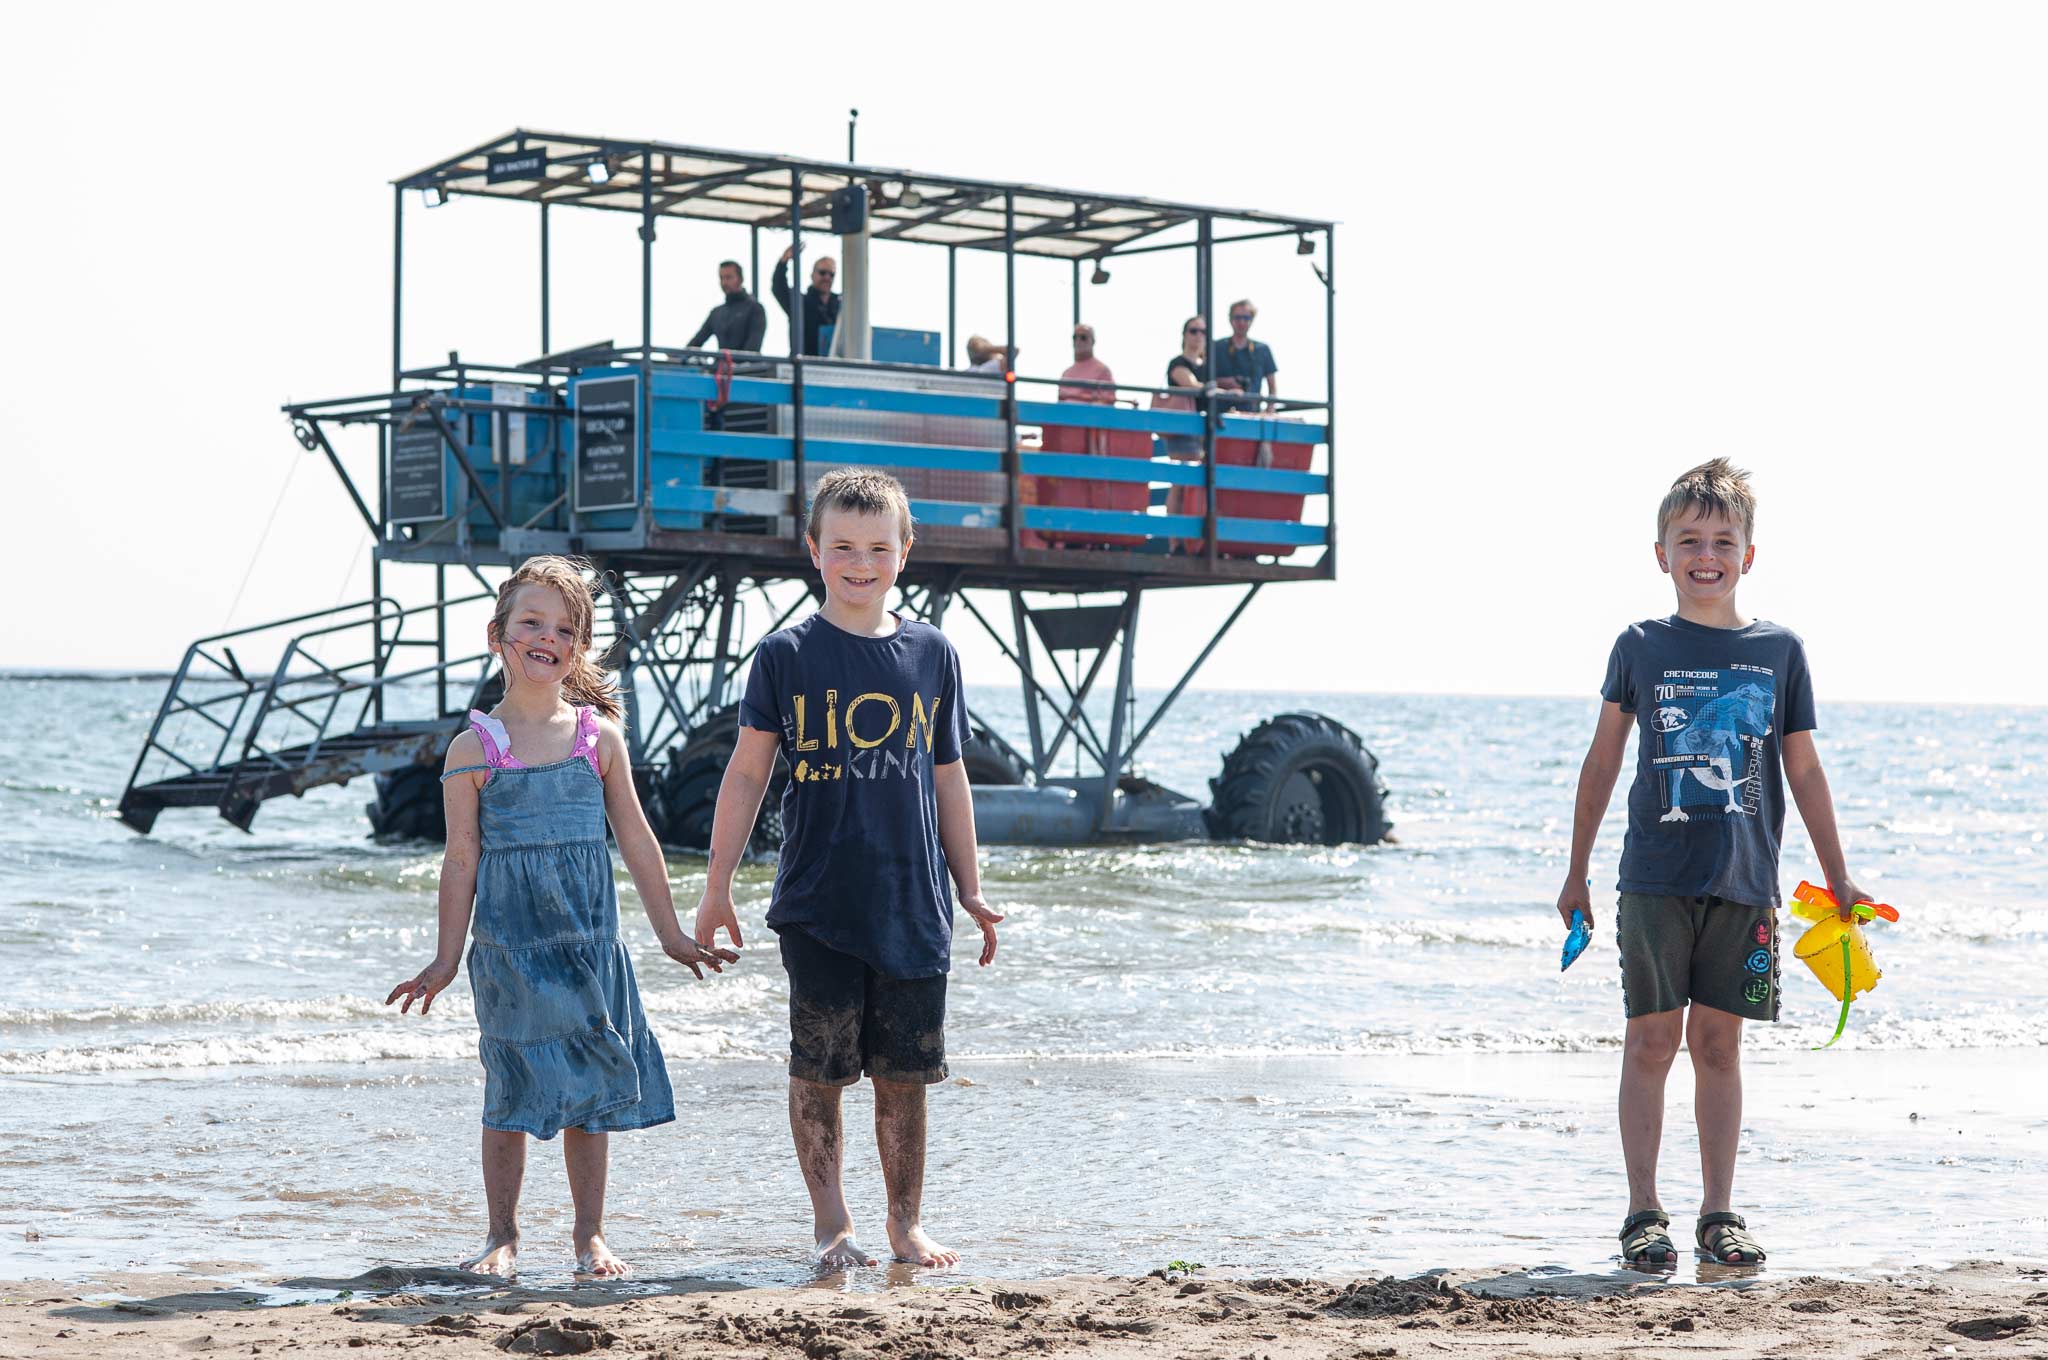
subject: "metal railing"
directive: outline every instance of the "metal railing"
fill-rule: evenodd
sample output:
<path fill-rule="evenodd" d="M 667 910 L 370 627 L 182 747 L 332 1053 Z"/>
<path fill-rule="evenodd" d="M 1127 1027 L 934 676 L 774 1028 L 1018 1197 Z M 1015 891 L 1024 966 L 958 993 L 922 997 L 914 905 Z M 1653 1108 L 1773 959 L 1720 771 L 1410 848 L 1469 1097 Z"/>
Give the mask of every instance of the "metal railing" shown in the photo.
<path fill-rule="evenodd" d="M 761 495 L 656 474 L 662 458 L 785 466 L 779 513 L 800 524 L 807 463 L 856 459 L 885 468 L 990 473 L 1003 489 L 976 504 L 926 503 L 921 523 L 985 526 L 998 514 L 1011 559 L 1046 534 L 1200 558 L 1215 572 L 1220 556 L 1288 555 L 1300 547 L 1322 550 L 1321 574 L 1334 574 L 1335 488 L 1334 410 L 1329 400 L 1010 374 L 978 374 L 915 364 L 748 355 L 720 369 L 720 351 L 603 346 L 576 354 L 576 363 L 509 368 L 457 360 L 403 375 L 421 388 L 288 406 L 310 448 L 324 448 L 321 423 L 424 421 L 440 428 L 453 455 L 454 481 L 466 490 L 440 522 L 418 524 L 407 541 L 415 549 L 474 532 L 618 533 L 616 523 L 602 529 L 567 506 L 575 468 L 567 424 L 577 419 L 563 382 L 597 367 L 638 368 L 642 374 L 637 501 L 644 526 L 670 528 L 674 517 L 756 515 Z M 852 408 L 951 415 L 997 427 L 988 447 L 963 448 L 913 439 L 825 437 L 805 430 L 814 406 L 819 414 Z M 787 427 L 773 433 L 734 432 L 711 425 L 663 428 L 655 444 L 655 399 L 783 409 Z M 1120 511 L 1039 502 L 1036 492 L 1058 484 L 1144 487 L 1152 496 L 1150 510 L 1122 503 Z M 500 462 L 495 452 L 512 420 L 533 421 L 548 456 L 522 466 Z M 540 404 L 483 399 L 478 384 L 515 375 L 550 396 Z M 546 466 L 552 498 L 534 514 L 514 509 L 513 483 L 539 475 Z M 1034 447 L 1021 434 L 1056 429 L 1083 436 L 1082 451 Z M 1316 515 L 1231 510 L 1231 500 L 1307 503 Z M 1101 457 L 1100 446 L 1132 439 L 1158 442 L 1143 456 Z M 1103 391 L 1110 401 L 1052 400 L 1054 389 Z M 475 420 L 488 422 L 492 455 L 467 436 Z M 1292 466 L 1267 466 L 1268 448 L 1294 450 Z M 922 380 L 916 391 L 896 389 L 905 376 Z M 1246 444 L 1260 447 L 1256 464 L 1242 454 Z"/>
<path fill-rule="evenodd" d="M 218 799 L 225 805 L 258 770 L 287 771 L 313 763 L 333 736 L 383 723 L 385 697 L 405 686 L 435 681 L 432 724 L 446 717 L 447 680 L 466 666 L 480 668 L 469 694 L 481 687 L 486 652 L 445 659 L 406 669 L 394 669 L 391 662 L 401 647 L 439 647 L 438 639 L 404 636 L 408 619 L 493 598 L 482 593 L 405 608 L 385 595 L 206 636 L 190 644 L 173 677 L 129 778 L 129 792 L 144 786 L 144 772 L 155 755 L 175 777 L 229 772 Z M 233 642 L 329 619 L 331 623 L 291 634 L 269 672 L 252 676 L 236 654 Z M 320 642 L 359 630 L 368 632 L 364 645 L 350 650 L 350 659 L 334 663 L 322 658 Z M 174 729 L 189 718 L 207 735 L 202 745 L 179 741 Z"/>

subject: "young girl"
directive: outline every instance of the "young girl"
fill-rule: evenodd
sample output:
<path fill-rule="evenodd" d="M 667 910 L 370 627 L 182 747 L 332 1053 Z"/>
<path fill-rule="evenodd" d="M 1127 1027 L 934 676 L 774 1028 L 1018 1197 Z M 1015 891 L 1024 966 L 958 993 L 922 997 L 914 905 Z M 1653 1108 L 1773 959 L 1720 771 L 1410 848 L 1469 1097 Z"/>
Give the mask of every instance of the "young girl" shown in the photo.
<path fill-rule="evenodd" d="M 698 976 L 738 957 L 730 950 L 701 948 L 677 924 L 662 854 L 639 805 L 612 682 L 587 656 L 593 639 L 593 599 L 577 561 L 559 556 L 529 559 L 502 585 L 486 638 L 505 675 L 505 698 L 490 715 L 472 711 L 471 726 L 452 741 L 442 775 L 448 832 L 439 890 L 439 947 L 433 964 L 392 991 L 386 1003 L 420 1001 L 423 1015 L 454 978 L 475 899 L 476 915 L 469 967 L 486 1079 L 481 1158 L 490 1224 L 487 1243 L 465 1266 L 489 1274 L 512 1275 L 520 1240 L 516 1220 L 528 1135 L 548 1140 L 560 1131 L 575 1213 L 574 1242 L 579 1270 L 604 1277 L 626 1272 L 601 1234 L 611 1131 L 649 1127 L 674 1119 L 673 1098 L 662 1055 L 643 1014 L 629 957 L 618 937 L 617 902 L 605 831 L 607 817 L 663 951 Z"/>

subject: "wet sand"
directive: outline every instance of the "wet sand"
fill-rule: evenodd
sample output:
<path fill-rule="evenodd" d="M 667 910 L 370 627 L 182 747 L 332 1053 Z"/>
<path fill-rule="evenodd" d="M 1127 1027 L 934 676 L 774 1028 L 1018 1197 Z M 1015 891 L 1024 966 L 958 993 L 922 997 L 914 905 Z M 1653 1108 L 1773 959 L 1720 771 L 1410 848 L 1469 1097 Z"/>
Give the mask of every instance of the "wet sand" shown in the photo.
<path fill-rule="evenodd" d="M 1789 1359 L 1957 1354 L 1984 1357 L 2048 1355 L 2048 1268 L 1979 1261 L 1881 1283 L 1729 1273 L 1711 1284 L 1670 1284 L 1630 1274 L 1457 1273 L 1345 1281 L 1220 1277 L 1164 1271 L 1142 1278 L 1075 1276 L 1033 1282 L 993 1282 L 899 1269 L 883 1288 L 857 1293 L 832 1280 L 805 1288 L 754 1288 L 692 1277 L 556 1289 L 496 1284 L 455 1271 L 383 1268 L 349 1279 L 288 1279 L 276 1285 L 320 1300 L 277 1307 L 279 1295 L 173 1277 L 114 1277 L 89 1290 L 36 1282 L 0 1285 L 0 1356 L 90 1355 L 102 1360 L 209 1353 L 488 1356 L 502 1354 L 893 1360 L 950 1360 L 954 1357 L 1214 1357 L 1218 1360 L 1340 1360 L 1456 1354 L 1473 1357 L 1579 1356 L 1623 1351 L 1651 1359 L 1709 1353 Z"/>
<path fill-rule="evenodd" d="M 984 1278 L 1139 1275 L 1178 1258 L 1204 1262 L 1219 1273 L 1327 1277 L 1505 1266 L 1605 1270 L 1626 1205 L 1613 1124 L 1614 1054 L 1498 1053 L 1246 1060 L 959 1060 L 955 1082 L 933 1091 L 926 1205 L 933 1227 Z M 0 1279 L 94 1280 L 116 1271 L 211 1275 L 240 1282 L 465 1259 L 484 1231 L 475 1147 L 478 1096 L 473 1055 L 465 1061 L 0 1079 L 0 1106 L 37 1112 L 0 1150 Z M 1748 1109 L 1737 1182 L 1741 1207 L 1782 1273 L 1894 1279 L 1994 1253 L 2019 1263 L 2048 1258 L 2048 1085 L 2024 1080 L 2023 1053 L 1988 1050 L 1758 1053 L 1745 1058 Z M 677 1098 L 701 1113 L 645 1135 L 615 1138 L 607 1212 L 611 1243 L 645 1276 L 706 1276 L 769 1288 L 803 1284 L 807 1199 L 788 1143 L 784 1068 L 767 1060 L 677 1065 Z M 572 1208 L 556 1147 L 534 1147 L 523 1197 L 526 1284 L 567 1285 Z M 1680 1056 L 1666 1118 L 1663 1188 L 1684 1231 L 1699 1175 L 1688 1059 Z M 865 1083 L 847 1094 L 848 1196 L 867 1224 L 885 1205 Z M 1820 1179 L 1823 1149 L 1854 1151 Z"/>

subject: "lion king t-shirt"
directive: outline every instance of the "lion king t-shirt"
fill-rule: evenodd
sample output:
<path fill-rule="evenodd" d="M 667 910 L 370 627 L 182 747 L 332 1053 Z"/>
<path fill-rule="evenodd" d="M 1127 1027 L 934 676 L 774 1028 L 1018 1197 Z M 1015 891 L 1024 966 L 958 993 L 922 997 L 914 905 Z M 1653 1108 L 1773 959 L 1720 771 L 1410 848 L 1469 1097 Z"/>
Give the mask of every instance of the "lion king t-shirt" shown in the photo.
<path fill-rule="evenodd" d="M 830 948 L 859 958 L 887 978 L 910 979 L 949 972 L 954 902 L 936 814 L 935 767 L 959 761 L 969 730 L 957 653 L 938 628 L 906 619 L 886 638 L 852 634 L 829 623 L 821 613 L 766 637 L 757 649 L 741 706 L 741 724 L 777 734 L 791 774 L 781 802 L 784 834 L 767 924 L 778 932 L 799 927 Z"/>
<path fill-rule="evenodd" d="M 1786 810 L 1780 746 L 1784 734 L 1816 728 L 1812 687 L 1802 641 L 1788 629 L 1760 619 L 1740 629 L 1721 629 L 1673 617 L 1632 624 L 1615 640 L 1601 696 L 1637 718 L 1639 762 L 1628 800 L 1629 817 L 1617 891 L 1719 898 L 1754 906 L 1779 904 L 1778 861 Z"/>

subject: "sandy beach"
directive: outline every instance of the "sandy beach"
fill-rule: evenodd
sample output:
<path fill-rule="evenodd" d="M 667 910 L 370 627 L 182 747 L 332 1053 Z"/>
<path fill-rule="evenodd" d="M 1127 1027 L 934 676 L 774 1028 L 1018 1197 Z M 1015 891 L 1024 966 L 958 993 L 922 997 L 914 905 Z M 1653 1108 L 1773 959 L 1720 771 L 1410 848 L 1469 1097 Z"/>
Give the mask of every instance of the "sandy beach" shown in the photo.
<path fill-rule="evenodd" d="M 1978 1261 L 1886 1282 L 1754 1277 L 1675 1285 L 1628 1274 L 1551 1275 L 1514 1271 L 1332 1281 L 1273 1278 L 1217 1278 L 1163 1270 L 1143 1278 L 1072 1276 L 1020 1283 L 895 1273 L 883 1288 L 855 1293 L 834 1280 L 806 1288 L 750 1288 L 698 1277 L 546 1290 L 494 1283 L 456 1271 L 380 1269 L 352 1279 L 280 1280 L 279 1290 L 317 1292 L 320 1300 L 276 1307 L 277 1294 L 148 1276 L 101 1281 L 104 1292 L 32 1281 L 0 1287 L 0 1355 L 130 1357 L 213 1353 L 490 1354 L 763 1357 L 805 1357 L 809 1360 L 947 1360 L 951 1357 L 1148 1356 L 1329 1360 L 1457 1354 L 1474 1357 L 1575 1356 L 1621 1352 L 1654 1359 L 1707 1353 L 1798 1358 L 1925 1355 L 2034 1356 L 2048 1354 L 2048 1269 Z"/>

